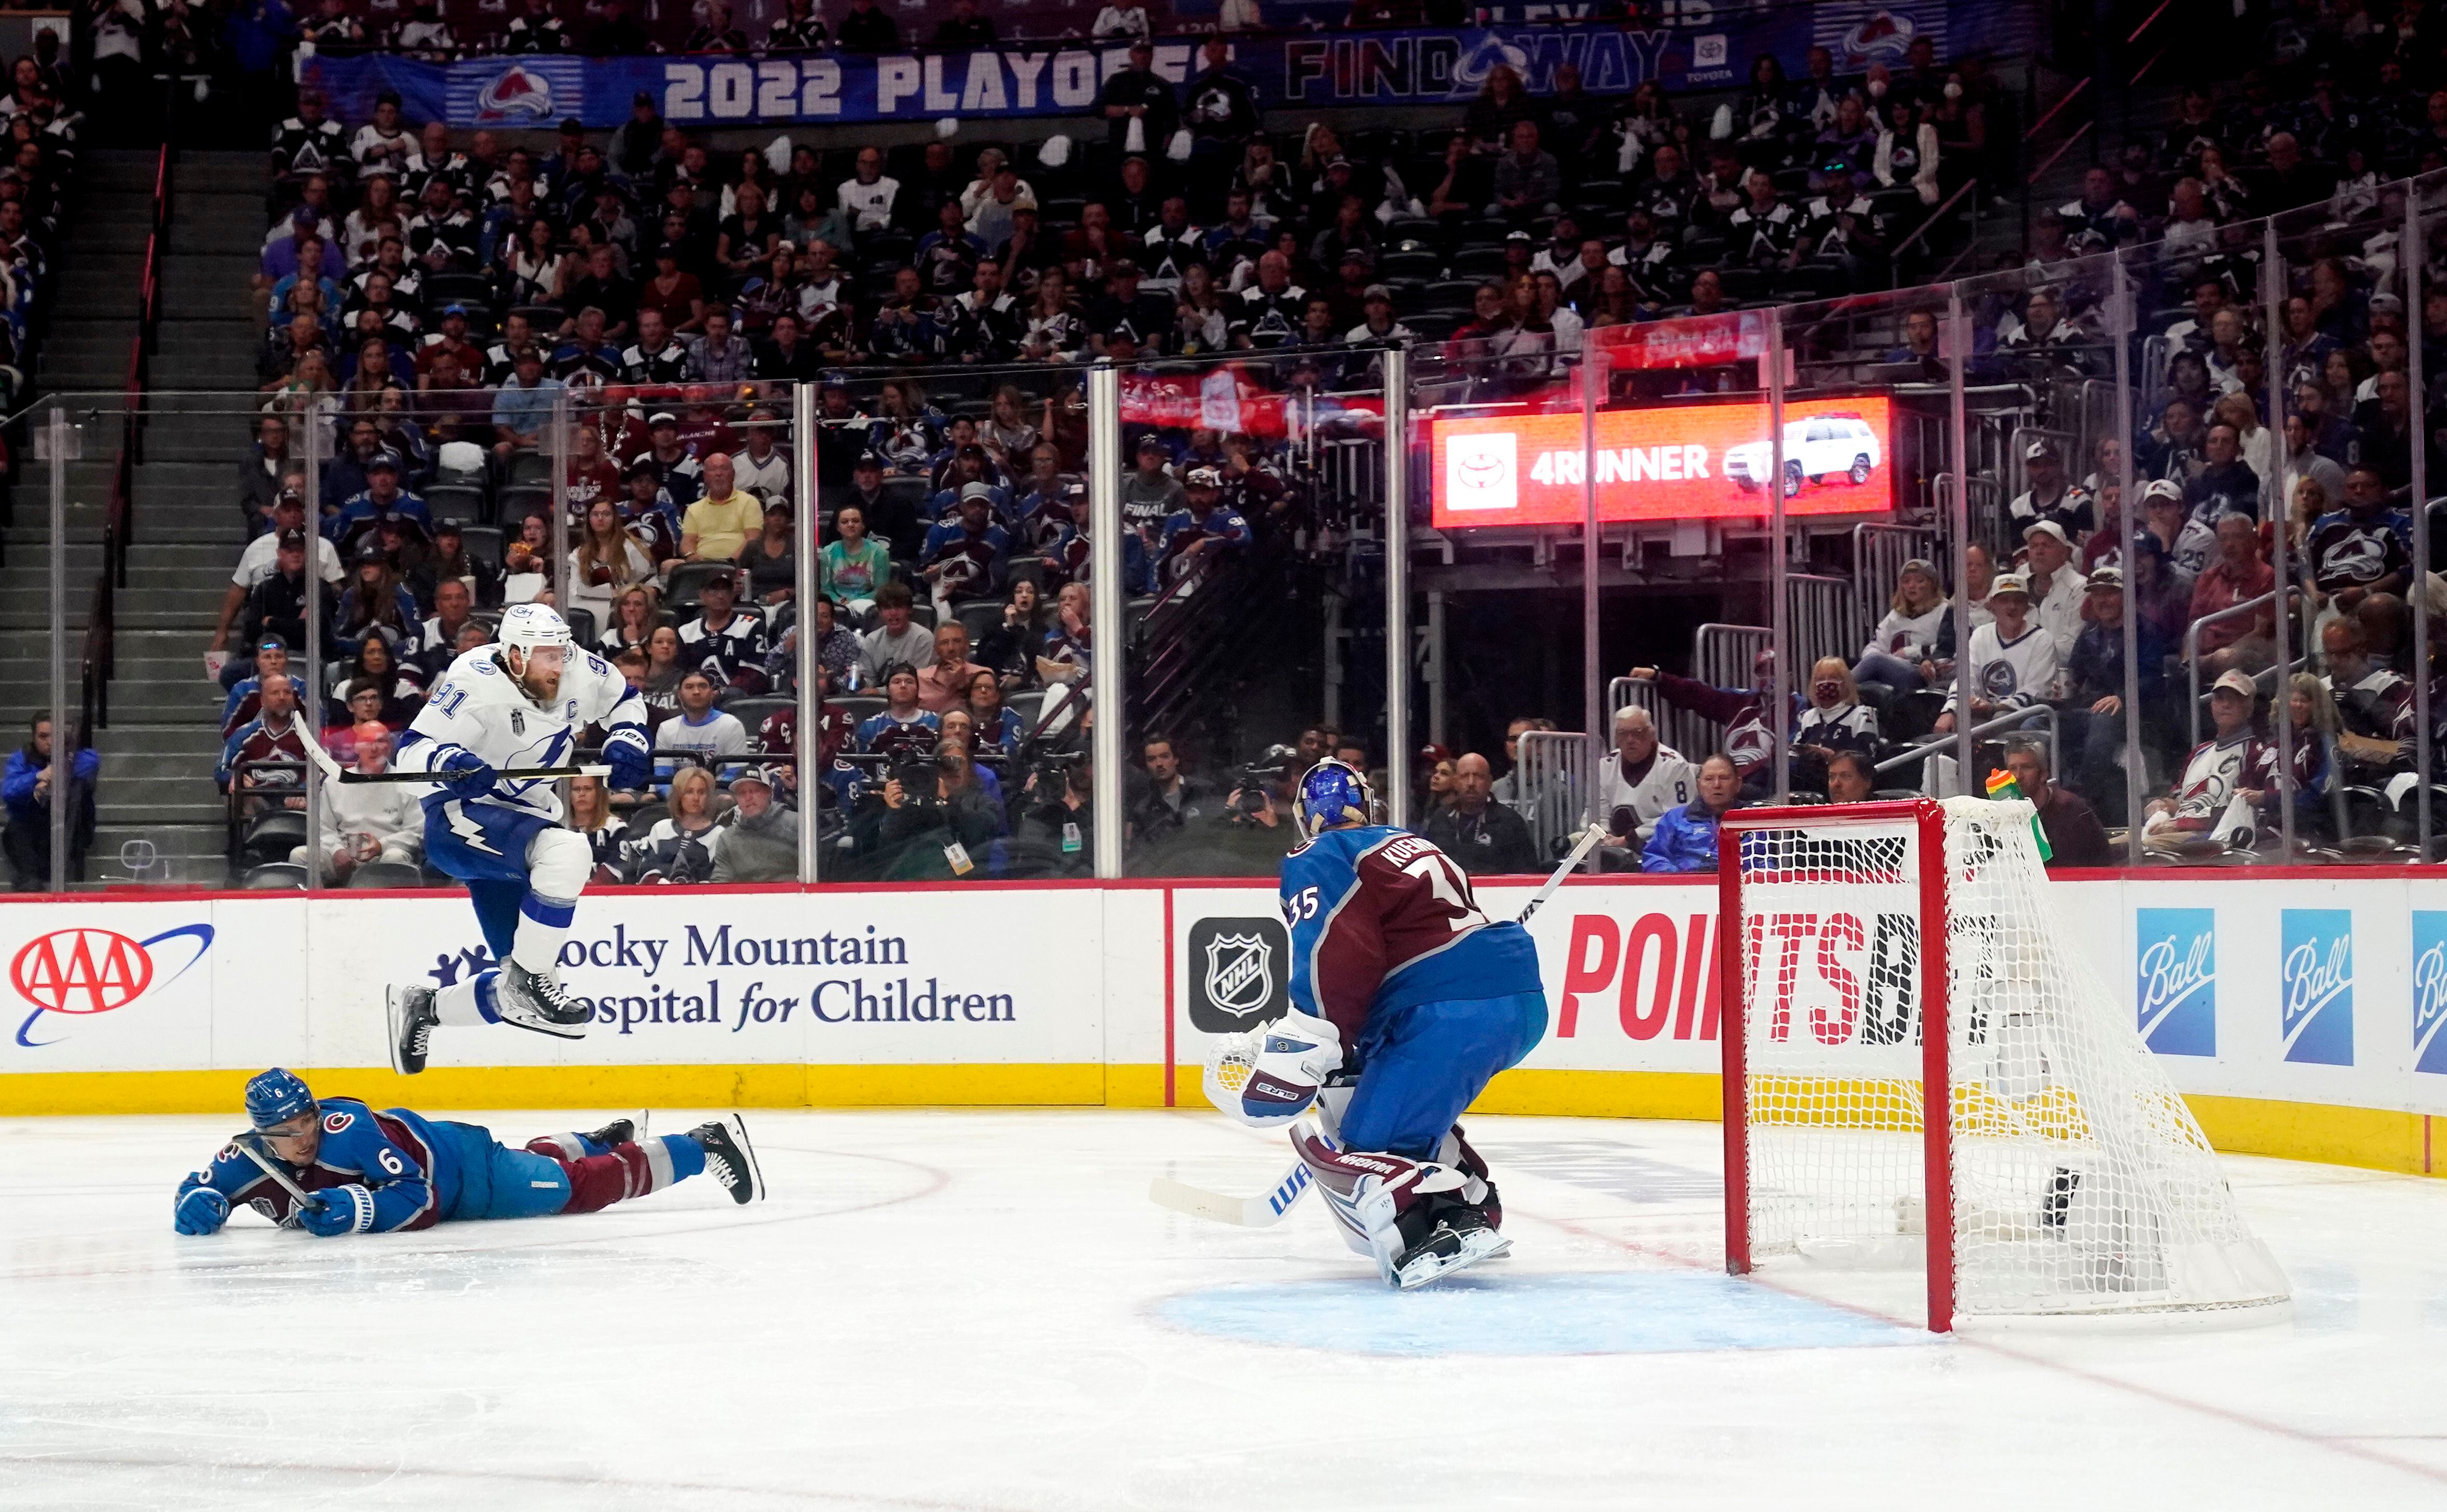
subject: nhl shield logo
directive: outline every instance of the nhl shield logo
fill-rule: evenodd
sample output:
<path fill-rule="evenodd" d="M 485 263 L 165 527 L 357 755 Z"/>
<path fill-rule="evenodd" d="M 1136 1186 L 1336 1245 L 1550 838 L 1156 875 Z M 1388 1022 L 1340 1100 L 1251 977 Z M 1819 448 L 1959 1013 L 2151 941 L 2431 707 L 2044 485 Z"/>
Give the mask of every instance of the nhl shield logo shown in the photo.
<path fill-rule="evenodd" d="M 1237 1017 L 1245 1017 L 1264 1006 L 1270 995 L 1272 951 L 1267 941 L 1255 936 L 1217 935 L 1206 941 L 1205 994 L 1213 1007 Z"/>
<path fill-rule="evenodd" d="M 1290 938 L 1281 919 L 1269 917 L 1201 918 L 1191 926 L 1183 956 L 1186 968 L 1188 1014 L 1192 1027 L 1209 1033 L 1233 1033 L 1280 1015 L 1286 1010 Z"/>

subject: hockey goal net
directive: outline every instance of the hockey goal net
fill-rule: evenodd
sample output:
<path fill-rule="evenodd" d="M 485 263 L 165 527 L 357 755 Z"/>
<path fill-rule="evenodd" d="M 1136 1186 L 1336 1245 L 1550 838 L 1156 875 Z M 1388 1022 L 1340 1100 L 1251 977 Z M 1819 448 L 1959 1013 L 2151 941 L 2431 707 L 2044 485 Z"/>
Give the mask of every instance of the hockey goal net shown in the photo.
<path fill-rule="evenodd" d="M 1727 1223 L 1728 1269 L 1737 1274 L 1774 1257 L 1805 1256 L 1849 1265 L 1926 1264 L 1928 1327 L 1982 1316 L 2258 1308 L 2286 1301 L 2286 1276 L 2241 1219 L 2206 1137 L 2053 906 L 2027 802 L 1961 799 L 1734 811 L 1720 829 Z"/>

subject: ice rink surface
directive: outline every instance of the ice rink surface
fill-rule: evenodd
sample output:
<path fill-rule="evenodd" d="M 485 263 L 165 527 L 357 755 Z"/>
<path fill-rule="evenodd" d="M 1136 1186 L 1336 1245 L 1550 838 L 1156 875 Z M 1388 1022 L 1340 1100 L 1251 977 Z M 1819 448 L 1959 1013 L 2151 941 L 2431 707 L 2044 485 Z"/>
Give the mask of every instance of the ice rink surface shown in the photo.
<path fill-rule="evenodd" d="M 1783 1507 L 2447 1507 L 2447 1182 L 2233 1158 L 2231 1182 L 2297 1289 L 2291 1318 L 2259 1330 L 2178 1333 L 2097 1329 L 1936 1339 L 1915 1327 L 1913 1279 L 1777 1269 L 1757 1281 L 1723 1277 L 1714 1125 L 1491 1117 L 1470 1125 L 1502 1186 L 1514 1257 L 1408 1296 L 1383 1291 L 1312 1200 L 1273 1230 L 1232 1230 L 1157 1209 L 1144 1194 L 1153 1173 L 1242 1194 L 1263 1189 L 1289 1162 L 1285 1145 L 1206 1114 L 1096 1112 L 749 1112 L 773 1199 L 740 1210 L 707 1180 L 593 1215 L 329 1240 L 274 1230 L 250 1212 L 210 1239 L 171 1233 L 171 1192 L 236 1125 L 235 1118 L 0 1120 L 0 1508 L 877 1509 Z M 465 1113 L 513 1143 L 603 1116 Z M 657 1110 L 658 1130 L 697 1121 Z"/>

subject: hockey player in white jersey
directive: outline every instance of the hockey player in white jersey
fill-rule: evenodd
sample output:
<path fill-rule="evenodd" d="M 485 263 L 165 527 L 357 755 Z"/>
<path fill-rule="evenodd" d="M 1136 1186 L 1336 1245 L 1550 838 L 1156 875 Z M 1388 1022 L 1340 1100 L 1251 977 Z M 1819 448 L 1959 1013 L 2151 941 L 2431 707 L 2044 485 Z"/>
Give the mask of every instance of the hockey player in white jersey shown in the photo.
<path fill-rule="evenodd" d="M 406 984 L 389 990 L 387 1014 L 393 1068 L 406 1075 L 422 1071 L 436 1025 L 507 1024 L 563 1038 L 581 1038 L 589 1011 L 571 1002 L 559 981 L 558 959 L 593 861 L 587 840 L 561 825 L 559 797 L 550 780 L 503 780 L 500 771 L 567 766 L 578 732 L 599 722 L 612 788 L 643 788 L 652 778 L 645 705 L 620 673 L 598 656 L 573 647 L 567 625 L 551 607 L 528 602 L 505 611 L 498 643 L 470 650 L 452 662 L 402 739 L 395 762 L 400 770 L 432 772 L 437 785 L 423 796 L 427 860 L 466 884 L 488 947 L 500 964 L 443 990 Z"/>

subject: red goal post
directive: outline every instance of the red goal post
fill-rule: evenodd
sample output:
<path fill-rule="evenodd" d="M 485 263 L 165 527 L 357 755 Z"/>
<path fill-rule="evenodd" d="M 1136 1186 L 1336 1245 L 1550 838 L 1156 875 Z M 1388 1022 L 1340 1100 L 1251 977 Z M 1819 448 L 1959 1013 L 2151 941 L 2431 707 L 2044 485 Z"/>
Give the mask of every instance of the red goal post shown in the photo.
<path fill-rule="evenodd" d="M 1735 810 L 1722 817 L 1718 830 L 1721 997 L 1725 1009 L 1721 1036 L 1726 1209 L 1726 1263 L 1729 1274 L 1748 1274 L 1753 1267 L 1750 1195 L 1749 958 L 1740 852 L 1742 836 L 1795 826 L 1857 828 L 1865 837 L 1888 832 L 1908 837 L 1907 853 L 1916 858 L 1944 855 L 1945 814 L 1935 800 L 1914 800 Z M 1909 880 L 1919 906 L 1918 997 L 1922 1023 L 1920 1065 L 1925 1106 L 1946 1106 L 1925 1089 L 1948 1087 L 1944 868 L 1919 864 Z M 1923 1119 L 1922 1154 L 1925 1200 L 1927 1318 L 1931 1331 L 1950 1331 L 1955 1300 L 1951 1245 L 1938 1239 L 1952 1231 L 1951 1173 L 1945 1122 Z"/>
<path fill-rule="evenodd" d="M 2273 1316 L 2289 1293 L 2284 1274 L 2244 1223 L 2206 1136 L 2060 913 L 2041 860 L 2029 803 L 1963 798 L 1735 810 L 1722 819 L 1718 835 L 1727 1270 L 1736 1275 L 1786 1255 L 1858 1268 L 1924 1265 L 1927 1327 L 1944 1332 L 1965 1319 L 2111 1314 Z"/>

